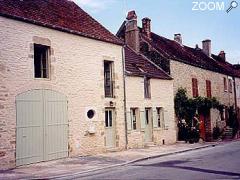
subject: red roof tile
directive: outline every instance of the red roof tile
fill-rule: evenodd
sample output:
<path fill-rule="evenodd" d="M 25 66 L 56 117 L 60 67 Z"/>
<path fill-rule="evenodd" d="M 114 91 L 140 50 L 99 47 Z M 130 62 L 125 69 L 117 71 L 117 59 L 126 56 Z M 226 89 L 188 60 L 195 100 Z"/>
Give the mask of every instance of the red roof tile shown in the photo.
<path fill-rule="evenodd" d="M 0 15 L 3 16 L 35 24 L 50 28 L 56 29 L 62 31 L 79 35 L 95 39 L 111 43 L 122 45 L 122 42 L 115 36 L 106 29 L 72 1 L 64 0 L 0 0 Z"/>
<path fill-rule="evenodd" d="M 172 79 L 170 76 L 158 67 L 155 65 L 149 60 L 143 56 L 138 54 L 133 50 L 128 47 L 125 47 L 125 67 L 128 74 L 128 75 L 137 76 L 146 76 L 150 78 L 154 78 L 165 79 L 169 80 Z"/>
<path fill-rule="evenodd" d="M 219 60 L 219 56 L 213 55 L 212 56 L 212 57 L 207 56 L 200 48 L 193 48 L 179 44 L 178 42 L 165 38 L 154 33 L 151 33 L 151 35 L 152 41 L 147 38 L 142 34 L 141 33 L 142 38 L 146 41 L 153 47 L 163 56 L 166 58 L 172 59 L 181 62 L 201 68 L 216 72 L 222 73 L 227 75 L 240 77 L 239 75 L 240 75 L 237 71 L 233 69 L 233 67 L 230 63 L 226 62 L 223 62 L 220 58 Z"/>
<path fill-rule="evenodd" d="M 193 48 L 186 46 L 182 45 L 177 42 L 158 35 L 154 33 L 151 33 L 151 40 L 145 36 L 142 32 L 142 28 L 139 28 L 141 41 L 146 42 L 151 46 L 150 49 L 154 49 L 158 52 L 162 59 L 170 59 L 194 66 L 212 71 L 221 73 L 232 76 L 240 77 L 240 71 L 233 67 L 233 65 L 227 62 L 223 62 L 219 57 L 213 54 L 212 53 L 212 57 L 209 57 L 203 53 L 203 51 L 199 48 Z M 125 20 L 117 33 L 117 36 L 123 40 L 125 39 L 125 25 L 126 21 Z M 161 67 L 161 63 L 155 62 L 157 65 Z"/>

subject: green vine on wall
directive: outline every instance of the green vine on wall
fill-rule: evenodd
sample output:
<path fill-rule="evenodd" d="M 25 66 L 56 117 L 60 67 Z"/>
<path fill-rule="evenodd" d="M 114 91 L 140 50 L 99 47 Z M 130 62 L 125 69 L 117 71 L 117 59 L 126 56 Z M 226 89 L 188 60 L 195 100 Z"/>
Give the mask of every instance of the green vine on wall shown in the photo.
<path fill-rule="evenodd" d="M 209 112 L 211 108 L 218 109 L 220 113 L 222 113 L 224 108 L 224 104 L 223 106 L 215 97 L 209 98 L 200 96 L 195 98 L 188 98 L 186 89 L 182 88 L 179 88 L 176 94 L 174 99 L 175 105 L 175 111 L 176 115 L 179 120 L 184 119 L 185 119 L 188 124 L 191 123 L 191 122 L 197 111 L 202 113 L 205 115 Z"/>

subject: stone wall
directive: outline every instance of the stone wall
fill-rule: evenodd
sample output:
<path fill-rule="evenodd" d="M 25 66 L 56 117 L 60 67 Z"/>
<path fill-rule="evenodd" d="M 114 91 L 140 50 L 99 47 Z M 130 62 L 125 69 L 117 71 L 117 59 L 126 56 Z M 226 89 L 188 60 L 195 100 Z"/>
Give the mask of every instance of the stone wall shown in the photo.
<path fill-rule="evenodd" d="M 163 144 L 163 139 L 165 144 L 171 144 L 176 142 L 176 123 L 174 119 L 173 88 L 173 81 L 171 80 L 154 79 L 150 79 L 151 93 L 151 99 L 144 99 L 144 78 L 142 77 L 126 76 L 126 101 L 127 113 L 129 113 L 131 108 L 137 108 L 143 112 L 147 108 L 152 108 L 153 110 L 157 107 L 163 107 L 164 111 L 164 120 L 165 128 L 162 123 L 162 128 L 153 128 L 153 140 L 154 144 L 159 145 Z M 128 147 L 131 148 L 143 147 L 145 143 L 144 140 L 144 130 L 140 126 L 140 116 L 138 119 L 137 126 L 138 126 L 137 130 L 132 130 L 128 131 Z"/>
<path fill-rule="evenodd" d="M 116 126 L 117 150 L 121 150 L 125 148 L 125 135 L 123 93 L 122 47 L 117 45 L 111 44 L 58 31 L 9 19 L 0 16 L 0 25 L 1 23 L 0 36 L 1 41 L 0 50 L 0 121 L 0 169 L 15 167 L 16 121 L 16 108 L 15 99 L 17 95 L 30 90 L 37 89 L 48 89 L 57 91 L 67 96 L 68 102 L 69 142 L 69 156 L 94 154 L 106 151 L 105 144 L 105 134 L 104 113 L 105 107 L 109 107 L 111 100 L 116 110 Z M 51 48 L 50 59 L 50 79 L 34 79 L 34 70 L 33 47 L 34 43 L 48 44 Z M 104 98 L 104 68 L 103 64 L 104 60 L 114 61 L 115 98 Z M 96 115 L 91 122 L 86 118 L 86 112 L 90 107 L 96 111 Z M 94 124 L 97 132 L 93 135 L 86 134 L 90 124 Z"/>
<path fill-rule="evenodd" d="M 188 96 L 192 98 L 192 78 L 196 78 L 198 81 L 198 88 L 199 96 L 206 97 L 206 80 L 210 80 L 211 82 L 211 87 L 212 97 L 216 97 L 221 103 L 227 106 L 231 106 L 234 105 L 234 91 L 232 88 L 232 93 L 228 92 L 229 91 L 224 91 L 224 83 L 223 78 L 225 77 L 226 79 L 231 78 L 226 75 L 199 68 L 197 67 L 182 63 L 177 61 L 171 60 L 171 66 L 170 64 L 171 70 L 171 75 L 174 79 L 174 93 L 175 95 L 179 87 L 181 87 L 186 88 Z M 211 110 L 211 130 L 215 127 L 217 123 L 221 124 L 222 127 L 226 124 L 222 122 L 221 121 L 219 114 L 216 110 Z"/>

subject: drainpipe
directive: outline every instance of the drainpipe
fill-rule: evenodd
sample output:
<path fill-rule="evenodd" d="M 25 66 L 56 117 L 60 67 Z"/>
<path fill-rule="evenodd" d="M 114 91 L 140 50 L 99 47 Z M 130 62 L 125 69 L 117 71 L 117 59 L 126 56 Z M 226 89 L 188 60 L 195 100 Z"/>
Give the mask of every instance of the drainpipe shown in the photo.
<path fill-rule="evenodd" d="M 124 114 L 125 130 L 125 138 L 126 144 L 125 143 L 125 148 L 126 150 L 128 146 L 128 142 L 127 129 L 127 121 L 126 106 L 126 84 L 125 80 L 126 76 L 125 71 L 125 49 L 124 51 L 125 46 L 125 44 L 122 48 L 122 57 L 123 73 L 123 81 L 124 97 Z"/>

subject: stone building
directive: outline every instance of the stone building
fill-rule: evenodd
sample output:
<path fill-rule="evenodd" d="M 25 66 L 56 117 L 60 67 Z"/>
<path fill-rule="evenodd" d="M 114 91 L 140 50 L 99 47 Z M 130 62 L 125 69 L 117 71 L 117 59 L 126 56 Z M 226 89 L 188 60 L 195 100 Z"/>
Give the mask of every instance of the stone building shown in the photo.
<path fill-rule="evenodd" d="M 100 153 L 109 150 L 123 150 L 126 144 L 125 133 L 123 76 L 122 53 L 123 53 L 122 42 L 80 8 L 73 1 L 61 0 L 49 0 L 27 1 L 5 0 L 0 2 L 0 91 L 0 169 L 12 168 L 19 165 L 78 155 L 84 155 Z"/>
<path fill-rule="evenodd" d="M 165 72 L 160 68 L 145 57 L 134 50 L 126 46 L 125 51 L 125 67 L 126 75 L 125 79 L 126 95 L 126 105 L 127 127 L 127 139 L 129 148 L 134 148 L 147 146 L 152 145 L 158 145 L 176 143 L 176 130 L 174 116 L 173 87 L 173 81 L 171 77 Z"/>
<path fill-rule="evenodd" d="M 175 34 L 173 40 L 171 40 L 156 34 L 151 31 L 151 19 L 147 18 L 142 18 L 142 27 L 137 27 L 137 16 L 134 10 L 128 13 L 127 19 L 124 21 L 117 34 L 118 37 L 125 41 L 125 43 L 134 49 L 139 49 L 141 55 L 143 55 L 149 59 L 170 75 L 174 79 L 173 83 L 174 95 L 180 87 L 186 88 L 189 97 L 195 97 L 199 96 L 208 97 L 215 97 L 223 104 L 227 107 L 235 106 L 236 102 L 234 77 L 240 77 L 240 75 L 233 71 L 233 66 L 225 61 L 225 52 L 221 52 L 218 56 L 211 53 L 211 40 L 203 40 L 201 49 L 196 45 L 195 49 L 184 45 L 181 34 Z M 212 129 L 217 126 L 223 128 L 226 124 L 227 117 L 224 115 L 220 115 L 219 111 L 212 109 L 207 116 L 203 116 L 201 112 L 198 112 L 200 116 L 202 137 L 205 140 L 211 140 Z"/>

